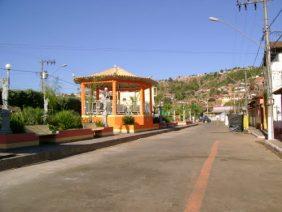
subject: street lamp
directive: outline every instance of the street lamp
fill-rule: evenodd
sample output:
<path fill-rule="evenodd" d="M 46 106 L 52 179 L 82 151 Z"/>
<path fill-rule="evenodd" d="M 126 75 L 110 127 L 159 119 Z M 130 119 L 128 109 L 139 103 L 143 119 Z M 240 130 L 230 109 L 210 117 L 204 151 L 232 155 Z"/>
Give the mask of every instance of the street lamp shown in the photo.
<path fill-rule="evenodd" d="M 216 17 L 209 17 L 209 20 L 212 22 L 216 22 L 221 23 L 227 26 L 228 27 L 229 27 L 238 32 L 243 36 L 256 45 L 259 46 L 260 44 L 259 42 L 252 38 L 244 32 L 233 25 L 223 20 Z"/>
<path fill-rule="evenodd" d="M 10 128 L 10 113 L 8 107 L 8 98 L 10 82 L 10 74 L 11 66 L 10 64 L 6 64 L 5 66 L 6 74 L 6 78 L 3 79 L 2 94 L 2 108 L 1 112 L 2 122 L 0 133 L 3 134 L 7 134 L 12 132 Z"/>
<path fill-rule="evenodd" d="M 51 74 L 52 75 L 59 70 L 59 69 L 64 68 L 68 66 L 68 64 L 63 64 L 61 65 L 54 70 Z"/>
<path fill-rule="evenodd" d="M 228 27 L 229 27 L 234 30 L 238 32 L 244 37 L 246 38 L 253 43 L 258 46 L 260 46 L 260 43 L 249 36 L 244 32 L 233 25 L 223 20 L 216 17 L 209 17 L 209 20 L 213 22 L 218 22 L 223 24 Z M 246 115 L 248 118 L 248 96 L 247 91 L 248 93 L 247 86 L 247 69 L 244 70 L 245 86 L 245 93 L 246 91 L 245 100 L 245 105 Z M 248 129 L 248 126 L 247 127 Z"/>

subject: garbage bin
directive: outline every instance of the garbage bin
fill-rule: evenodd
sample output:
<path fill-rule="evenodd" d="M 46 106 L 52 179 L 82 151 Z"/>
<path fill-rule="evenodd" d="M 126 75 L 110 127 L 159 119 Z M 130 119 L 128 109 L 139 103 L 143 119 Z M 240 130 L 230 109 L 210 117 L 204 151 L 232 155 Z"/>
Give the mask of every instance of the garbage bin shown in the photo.
<path fill-rule="evenodd" d="M 230 114 L 229 116 L 228 114 L 229 127 L 232 131 L 241 132 L 243 131 L 243 115 L 235 114 Z"/>

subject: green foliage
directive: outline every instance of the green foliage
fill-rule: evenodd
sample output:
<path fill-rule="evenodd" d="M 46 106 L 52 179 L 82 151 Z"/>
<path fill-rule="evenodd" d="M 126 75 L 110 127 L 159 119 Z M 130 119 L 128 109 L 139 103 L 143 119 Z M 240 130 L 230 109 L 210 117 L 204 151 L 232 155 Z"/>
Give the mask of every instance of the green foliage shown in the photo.
<path fill-rule="evenodd" d="M 11 114 L 10 121 L 10 126 L 13 133 L 24 133 L 25 131 L 24 125 L 25 126 L 23 118 L 21 113 L 16 112 L 16 113 Z"/>
<path fill-rule="evenodd" d="M 99 121 L 94 122 L 96 127 L 104 127 L 104 126 L 103 122 L 99 120 Z"/>
<path fill-rule="evenodd" d="M 172 121 L 172 117 L 168 116 L 164 116 L 163 115 L 162 120 L 167 123 L 171 123 Z"/>
<path fill-rule="evenodd" d="M 132 125 L 136 122 L 135 121 L 133 116 L 125 116 L 122 118 L 123 124 L 124 125 Z"/>
<path fill-rule="evenodd" d="M 160 122 L 159 117 L 154 117 L 153 119 L 153 123 L 156 124 L 158 124 Z"/>
<path fill-rule="evenodd" d="M 43 109 L 39 108 L 25 107 L 27 108 L 22 108 L 24 109 L 20 112 L 25 125 L 36 125 L 43 124 L 43 116 L 44 114 Z"/>
<path fill-rule="evenodd" d="M 31 90 L 10 90 L 9 93 L 9 97 L 8 102 L 9 100 L 9 105 L 14 106 L 22 108 L 21 109 L 25 107 L 32 107 L 37 108 L 35 107 L 43 108 L 43 96 L 41 92 L 39 92 Z M 0 102 L 2 105 L 2 92 L 0 92 Z"/>
<path fill-rule="evenodd" d="M 61 111 L 51 116 L 49 116 L 48 121 L 49 129 L 54 132 L 54 131 L 71 129 L 80 128 L 82 128 L 81 118 L 79 114 L 73 111 L 67 110 L 63 111 Z"/>
<path fill-rule="evenodd" d="M 51 114 L 55 113 L 59 111 L 66 110 L 73 110 L 76 112 L 80 113 L 81 108 L 81 104 L 80 99 L 73 97 L 67 97 L 59 95 L 58 96 L 52 88 L 47 88 L 46 93 L 46 97 L 47 97 L 49 101 L 48 105 Z"/>
<path fill-rule="evenodd" d="M 27 107 L 38 108 L 43 108 L 43 95 L 41 92 L 30 90 L 10 90 L 9 93 L 9 97 L 8 101 L 10 106 L 18 107 L 22 109 Z M 66 96 L 56 95 L 56 93 L 51 88 L 47 88 L 47 96 L 49 100 L 49 108 L 51 111 L 51 113 L 55 113 L 56 111 L 65 110 L 73 110 L 79 113 L 80 113 L 81 108 L 81 104 L 80 99 L 75 97 L 76 96 L 72 96 L 64 97 Z M 0 92 L 0 104 L 2 104 L 2 92 Z"/>

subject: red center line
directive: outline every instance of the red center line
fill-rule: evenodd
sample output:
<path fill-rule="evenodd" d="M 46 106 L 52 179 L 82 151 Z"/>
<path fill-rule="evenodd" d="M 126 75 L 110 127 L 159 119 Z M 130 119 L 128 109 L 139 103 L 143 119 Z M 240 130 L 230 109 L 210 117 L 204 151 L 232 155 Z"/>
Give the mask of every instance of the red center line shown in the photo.
<path fill-rule="evenodd" d="M 205 193 L 208 183 L 209 178 L 213 163 L 218 151 L 218 146 L 219 142 L 217 141 L 215 142 L 214 142 L 211 148 L 211 151 L 202 168 L 199 176 L 198 177 L 192 193 L 189 198 L 186 205 L 185 212 L 199 212 L 201 207 L 202 203 Z"/>

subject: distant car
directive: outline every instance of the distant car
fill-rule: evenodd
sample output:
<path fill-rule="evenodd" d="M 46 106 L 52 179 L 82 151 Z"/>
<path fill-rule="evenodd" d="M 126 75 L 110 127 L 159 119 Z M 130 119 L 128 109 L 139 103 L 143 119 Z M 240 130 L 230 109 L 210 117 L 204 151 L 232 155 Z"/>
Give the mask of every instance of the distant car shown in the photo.
<path fill-rule="evenodd" d="M 204 115 L 199 117 L 199 121 L 205 123 L 205 122 L 210 123 L 211 121 L 211 120 L 208 116 Z"/>

